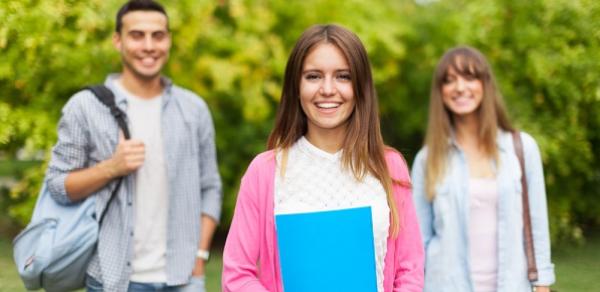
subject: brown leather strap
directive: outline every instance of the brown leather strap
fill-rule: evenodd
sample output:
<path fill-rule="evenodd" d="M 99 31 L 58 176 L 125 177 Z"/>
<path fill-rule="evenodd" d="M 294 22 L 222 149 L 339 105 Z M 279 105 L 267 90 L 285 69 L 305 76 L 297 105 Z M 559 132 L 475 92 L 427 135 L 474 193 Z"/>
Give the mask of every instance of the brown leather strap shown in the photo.
<path fill-rule="evenodd" d="M 538 275 L 535 258 L 530 214 L 528 192 L 527 181 L 525 169 L 524 157 L 522 143 L 519 131 L 512 132 L 515 151 L 518 158 L 522 174 L 521 178 L 522 190 L 523 220 L 524 228 L 525 250 L 528 268 L 527 275 L 530 282 L 537 281 Z"/>

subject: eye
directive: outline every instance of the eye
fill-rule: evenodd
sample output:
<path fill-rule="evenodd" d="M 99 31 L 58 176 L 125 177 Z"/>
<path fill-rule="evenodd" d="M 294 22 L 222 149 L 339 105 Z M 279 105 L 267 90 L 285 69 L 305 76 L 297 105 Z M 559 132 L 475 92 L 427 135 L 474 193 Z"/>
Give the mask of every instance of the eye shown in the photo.
<path fill-rule="evenodd" d="M 305 79 L 310 81 L 311 80 L 317 80 L 321 78 L 321 75 L 317 73 L 313 72 L 308 72 L 310 73 L 306 73 L 304 76 Z"/>
<path fill-rule="evenodd" d="M 142 39 L 144 35 L 144 33 L 140 31 L 130 31 L 129 34 L 130 37 L 136 40 Z"/>
<path fill-rule="evenodd" d="M 456 77 L 454 76 L 447 76 L 443 79 L 443 83 L 445 84 L 449 84 L 455 81 L 456 79 Z"/>
<path fill-rule="evenodd" d="M 467 81 L 473 81 L 478 79 L 478 77 L 474 74 L 467 74 L 463 76 Z"/>
<path fill-rule="evenodd" d="M 159 41 L 165 39 L 167 36 L 168 35 L 167 32 L 163 31 L 157 31 L 159 32 L 154 32 L 152 35 L 154 39 Z"/>
<path fill-rule="evenodd" d="M 351 79 L 351 74 L 348 72 L 342 72 L 344 73 L 340 73 L 336 76 L 337 78 L 338 79 L 339 79 L 343 81 L 351 81 L 352 77 Z"/>

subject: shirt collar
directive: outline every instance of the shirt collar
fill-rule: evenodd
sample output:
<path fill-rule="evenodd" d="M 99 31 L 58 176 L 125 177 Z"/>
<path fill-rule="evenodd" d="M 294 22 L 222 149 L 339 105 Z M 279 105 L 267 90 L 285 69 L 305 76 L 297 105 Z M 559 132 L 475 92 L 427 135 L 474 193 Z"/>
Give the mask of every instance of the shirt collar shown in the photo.
<path fill-rule="evenodd" d="M 508 149 L 511 149 L 512 145 L 512 142 L 511 133 L 506 131 L 499 128 L 498 129 L 496 137 L 496 144 L 499 150 L 499 151 L 504 152 Z M 452 127 L 450 133 L 450 135 L 448 139 L 448 143 L 452 146 L 456 147 L 456 148 L 460 149 L 460 148 L 456 140 L 456 136 L 455 131 Z"/>
<path fill-rule="evenodd" d="M 121 74 L 119 73 L 113 73 L 109 74 L 105 80 L 104 85 L 108 87 L 115 95 L 115 103 L 119 106 L 125 106 L 127 103 L 125 94 L 122 94 L 118 87 L 116 85 L 116 81 L 120 78 Z M 171 99 L 171 95 L 173 84 L 171 79 L 165 76 L 161 76 L 161 82 L 164 86 L 163 95 L 163 105 L 167 103 Z"/>

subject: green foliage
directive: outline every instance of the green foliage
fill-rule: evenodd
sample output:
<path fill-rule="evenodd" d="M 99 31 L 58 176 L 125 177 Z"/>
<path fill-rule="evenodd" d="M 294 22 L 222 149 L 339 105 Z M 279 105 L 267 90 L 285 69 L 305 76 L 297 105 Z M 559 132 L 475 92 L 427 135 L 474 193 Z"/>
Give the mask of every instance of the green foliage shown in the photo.
<path fill-rule="evenodd" d="M 496 1 L 485 3 L 453 1 L 438 3 L 425 8 L 421 15 L 429 15 L 441 21 L 421 18 L 420 34 L 408 42 L 416 41 L 414 47 L 427 46 L 431 39 L 423 39 L 424 35 L 442 34 L 449 38 L 447 45 L 435 46 L 437 56 L 446 48 L 458 44 L 467 44 L 480 48 L 490 60 L 500 83 L 510 111 L 518 127 L 530 133 L 537 139 L 543 154 L 551 217 L 552 235 L 554 239 L 581 240 L 583 223 L 599 224 L 596 210 L 599 205 L 596 199 L 600 191 L 599 168 L 600 146 L 598 138 L 600 123 L 600 101 L 598 93 L 600 86 L 600 64 L 596 61 L 600 56 L 599 3 L 590 1 Z M 418 60 L 429 60 L 436 59 L 427 54 L 414 56 Z"/>
<path fill-rule="evenodd" d="M 421 145 L 425 127 L 431 76 L 437 61 L 446 49 L 463 43 L 481 49 L 491 62 L 515 123 L 536 138 L 542 150 L 549 198 L 552 238 L 566 241 L 581 239 L 583 225 L 600 223 L 598 195 L 600 191 L 600 68 L 600 4 L 590 0 L 569 1 L 559 0 L 517 2 L 504 0 L 482 1 L 343 1 L 320 1 L 180 0 L 165 3 L 170 16 L 173 46 L 166 72 L 176 82 L 197 92 L 208 102 L 215 120 L 220 169 L 224 182 L 225 198 L 224 229 L 230 221 L 240 178 L 253 156 L 263 150 L 275 113 L 288 54 L 295 41 L 304 29 L 315 23 L 339 23 L 356 32 L 364 42 L 372 61 L 380 102 L 384 135 L 388 143 L 402 151 L 410 162 Z M 8 0 L 0 3 L 0 56 L 0 157 L 14 158 L 20 148 L 30 156 L 41 150 L 48 151 L 56 138 L 56 124 L 62 106 L 71 95 L 84 85 L 101 82 L 107 73 L 120 70 L 120 60 L 111 43 L 115 13 L 122 1 L 26 0 Z M 10 192 L 9 215 L 22 224 L 26 222 L 40 184 L 44 168 L 31 168 Z"/>

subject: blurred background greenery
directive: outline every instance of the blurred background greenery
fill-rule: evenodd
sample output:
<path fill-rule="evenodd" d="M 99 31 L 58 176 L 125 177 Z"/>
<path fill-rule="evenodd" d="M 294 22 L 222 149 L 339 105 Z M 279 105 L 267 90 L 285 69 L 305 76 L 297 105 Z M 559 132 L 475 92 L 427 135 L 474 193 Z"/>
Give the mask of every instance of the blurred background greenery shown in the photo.
<path fill-rule="evenodd" d="M 470 1 L 466 0 L 365 1 L 193 0 L 164 1 L 169 14 L 173 40 L 173 46 L 166 72 L 175 82 L 200 94 L 209 104 L 216 124 L 219 165 L 224 184 L 224 210 L 219 239 L 225 236 L 231 217 L 240 178 L 254 154 L 264 150 L 279 98 L 284 68 L 291 47 L 304 29 L 315 23 L 338 23 L 354 31 L 363 40 L 371 59 L 380 100 L 382 125 L 386 143 L 402 151 L 410 163 L 422 144 L 426 121 L 429 87 L 434 66 L 446 49 L 461 44 L 477 47 L 489 58 L 516 126 L 535 136 L 542 152 L 550 212 L 551 233 L 554 247 L 584 242 L 587 234 L 600 225 L 600 72 L 600 2 L 593 0 Z M 116 12 L 123 0 L 5 0 L 0 3 L 0 185 L 0 236 L 11 237 L 27 223 L 43 178 L 44 163 L 56 138 L 56 127 L 61 108 L 70 96 L 84 85 L 102 82 L 108 73 L 120 70 L 120 59 L 111 42 Z"/>

